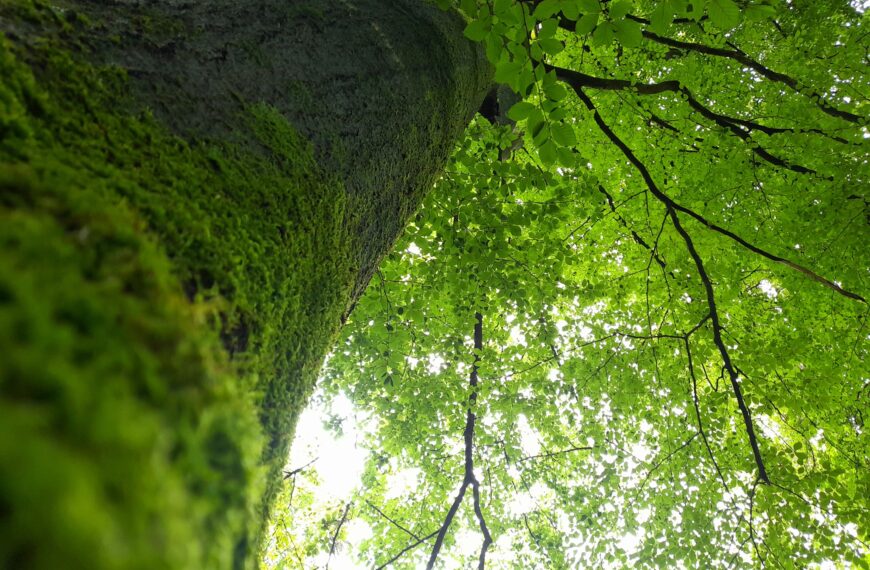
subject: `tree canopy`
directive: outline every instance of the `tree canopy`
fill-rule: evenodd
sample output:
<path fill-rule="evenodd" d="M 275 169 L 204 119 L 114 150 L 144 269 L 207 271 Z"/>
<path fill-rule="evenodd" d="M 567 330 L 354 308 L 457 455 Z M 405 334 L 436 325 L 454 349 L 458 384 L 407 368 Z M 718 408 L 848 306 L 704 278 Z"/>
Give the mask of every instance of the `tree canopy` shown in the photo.
<path fill-rule="evenodd" d="M 484 44 L 498 80 L 520 95 L 489 122 L 478 116 L 455 151 L 446 171 L 350 316 L 320 381 L 327 397 L 343 394 L 368 415 L 360 434 L 371 454 L 355 494 L 326 512 L 304 515 L 312 497 L 301 482 L 307 470 L 290 471 L 273 523 L 269 560 L 279 567 L 309 567 L 306 557 L 340 548 L 351 520 L 365 523 L 369 536 L 346 546 L 363 567 L 511 567 L 866 568 L 870 563 L 870 446 L 865 422 L 870 404 L 867 358 L 868 276 L 867 26 L 863 4 L 840 1 L 630 0 L 461 0 L 457 5 L 468 19 L 465 35 Z M 412 482 L 396 493 L 396 479 Z"/>

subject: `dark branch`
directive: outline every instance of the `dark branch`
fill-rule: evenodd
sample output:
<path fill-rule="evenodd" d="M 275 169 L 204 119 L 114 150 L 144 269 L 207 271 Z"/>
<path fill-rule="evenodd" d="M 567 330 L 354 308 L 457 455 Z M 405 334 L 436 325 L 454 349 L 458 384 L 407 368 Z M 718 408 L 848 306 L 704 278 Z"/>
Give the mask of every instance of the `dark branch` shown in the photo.
<path fill-rule="evenodd" d="M 476 478 L 472 478 L 471 482 L 472 488 L 475 515 L 479 523 L 480 529 L 484 536 L 484 540 L 481 547 L 478 569 L 484 570 L 485 566 L 486 553 L 493 540 L 485 520 L 480 504 L 480 498 L 479 483 Z"/>
<path fill-rule="evenodd" d="M 306 469 L 314 463 L 320 458 L 316 457 L 304 465 L 298 468 L 288 471 L 284 471 L 284 480 L 294 477 Z"/>
<path fill-rule="evenodd" d="M 707 119 L 730 132 L 748 144 L 754 153 L 772 165 L 803 174 L 813 174 L 816 172 L 800 165 L 792 164 L 771 154 L 751 139 L 751 129 L 760 130 L 769 134 L 779 132 L 779 130 L 750 121 L 716 113 L 698 101 L 690 91 L 677 80 L 671 80 L 648 84 L 619 79 L 609 79 L 592 76 L 572 70 L 544 64 L 546 70 L 555 72 L 558 79 L 570 86 L 575 92 L 585 88 L 616 91 L 630 90 L 642 95 L 654 95 L 668 92 L 672 92 L 683 96 L 691 108 Z"/>
<path fill-rule="evenodd" d="M 736 399 L 743 418 L 755 461 L 759 471 L 759 480 L 769 484 L 769 480 L 756 437 L 750 412 L 744 400 L 738 378 L 738 374 L 731 360 L 724 342 L 721 337 L 721 327 L 712 284 L 708 274 L 690 236 L 681 225 L 676 211 L 669 207 L 669 214 L 676 230 L 682 237 L 697 268 L 704 286 L 711 315 L 714 343 L 717 347 L 729 376 Z"/>
<path fill-rule="evenodd" d="M 732 44 L 728 43 L 732 49 L 717 48 L 694 42 L 687 42 L 661 36 L 645 29 L 642 33 L 644 37 L 660 44 L 713 56 L 732 59 L 752 69 L 770 81 L 776 82 L 786 85 L 796 93 L 801 94 L 800 85 L 796 79 L 788 75 L 774 71 L 752 58 Z M 850 122 L 859 124 L 863 121 L 860 116 L 835 108 L 816 92 L 812 91 L 806 94 L 822 111 L 831 116 L 843 119 Z"/>
<path fill-rule="evenodd" d="M 593 112 L 595 122 L 612 143 L 620 149 L 628 160 L 638 170 L 651 192 L 666 205 L 668 214 L 676 229 L 683 239 L 704 283 L 713 329 L 713 338 L 723 360 L 723 364 L 728 372 L 734 393 L 743 417 L 755 461 L 759 471 L 759 476 L 762 481 L 769 482 L 758 445 L 750 413 L 744 401 L 737 374 L 721 336 L 721 325 L 712 284 L 691 238 L 681 225 L 675 208 L 662 198 L 666 196 L 661 192 L 645 165 L 605 122 L 590 98 L 580 89 L 574 90 L 589 110 Z"/>
<path fill-rule="evenodd" d="M 736 234 L 709 221 L 701 215 L 677 203 L 661 191 L 652 179 L 647 169 L 627 147 L 604 122 L 591 100 L 583 91 L 581 86 L 566 80 L 578 96 L 590 110 L 594 111 L 595 120 L 601 130 L 623 153 L 629 160 L 641 173 L 650 191 L 669 208 L 687 214 L 710 229 L 730 238 L 751 251 L 769 260 L 786 266 L 798 272 L 846 297 L 866 303 L 866 299 L 860 295 L 845 289 L 836 283 L 799 264 L 771 253 L 748 242 Z M 557 76 L 561 73 L 568 73 L 567 77 L 573 77 L 574 71 L 550 67 L 557 71 Z M 631 85 L 630 82 L 625 82 L 621 80 L 612 80 L 617 81 Z"/>
<path fill-rule="evenodd" d="M 839 109 L 827 102 L 822 95 L 815 91 L 802 92 L 800 82 L 792 76 L 772 70 L 751 57 L 732 43 L 728 42 L 730 49 L 713 47 L 703 44 L 678 40 L 666 37 L 644 29 L 641 35 L 652 41 L 670 47 L 717 57 L 732 59 L 753 70 L 770 81 L 784 84 L 797 94 L 807 96 L 823 113 L 857 124 L 862 124 L 863 120 L 861 116 Z M 575 32 L 575 23 L 563 17 L 559 21 L 559 27 L 571 33 Z M 629 14 L 627 18 L 644 25 L 650 25 L 650 20 Z M 694 21 L 684 18 L 676 18 L 673 23 L 688 23 Z M 843 143 L 842 139 L 835 139 Z"/>
<path fill-rule="evenodd" d="M 482 316 L 478 311 L 475 315 L 474 338 L 474 361 L 469 379 L 469 384 L 472 389 L 469 399 L 464 432 L 465 454 L 464 476 L 462 484 L 440 528 L 426 567 L 429 570 L 433 568 L 447 532 L 461 504 L 468 487 L 472 487 L 474 511 L 484 538 L 479 558 L 479 569 L 484 570 L 487 550 L 492 542 L 492 538 L 484 518 L 480 504 L 480 485 L 474 473 L 473 450 L 473 443 L 476 421 L 476 416 L 473 407 L 477 399 L 477 388 L 479 384 L 478 365 L 483 347 L 482 324 Z"/>
<path fill-rule="evenodd" d="M 426 566 L 427 570 L 431 570 L 434 566 L 436 560 L 444 541 L 445 536 L 460 505 L 470 482 L 468 480 L 464 480 L 457 495 L 452 504 L 447 514 L 443 523 L 438 531 L 436 540 Z"/>

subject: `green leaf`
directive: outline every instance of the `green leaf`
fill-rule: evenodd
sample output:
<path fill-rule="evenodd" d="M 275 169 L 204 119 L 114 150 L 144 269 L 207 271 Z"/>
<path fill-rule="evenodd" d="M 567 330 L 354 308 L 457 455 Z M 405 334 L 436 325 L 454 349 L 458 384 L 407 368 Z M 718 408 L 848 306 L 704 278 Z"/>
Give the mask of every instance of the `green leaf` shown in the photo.
<path fill-rule="evenodd" d="M 554 38 L 546 38 L 539 40 L 538 44 L 539 44 L 544 52 L 550 55 L 556 55 L 564 50 L 564 45 L 561 41 Z"/>
<path fill-rule="evenodd" d="M 493 13 L 501 17 L 504 13 L 509 12 L 513 3 L 513 0 L 495 0 L 493 6 Z"/>
<path fill-rule="evenodd" d="M 503 50 L 502 37 L 496 34 L 490 34 L 486 36 L 486 52 L 487 58 L 491 63 L 496 64 L 500 61 Z"/>
<path fill-rule="evenodd" d="M 538 38 L 549 38 L 555 36 L 556 32 L 558 28 L 558 24 L 557 20 L 551 18 L 543 21 L 540 24 L 538 32 Z"/>
<path fill-rule="evenodd" d="M 504 61 L 497 64 L 494 79 L 498 83 L 502 83 L 512 85 L 516 79 L 523 67 L 521 63 L 514 61 Z"/>
<path fill-rule="evenodd" d="M 553 140 L 560 145 L 566 147 L 572 147 L 577 144 L 576 136 L 573 128 L 571 125 L 563 123 L 558 123 L 551 126 L 552 136 Z"/>
<path fill-rule="evenodd" d="M 546 95 L 550 100 L 555 101 L 560 101 L 567 96 L 567 91 L 565 87 L 560 83 L 552 83 L 544 86 L 544 91 Z"/>
<path fill-rule="evenodd" d="M 615 21 L 623 19 L 631 10 L 631 4 L 630 0 L 616 0 L 611 3 L 609 10 L 609 15 L 611 20 Z"/>
<path fill-rule="evenodd" d="M 507 112 L 507 116 L 514 121 L 520 121 L 529 117 L 529 116 L 537 107 L 531 103 L 524 101 L 520 101 L 512 106 Z"/>
<path fill-rule="evenodd" d="M 544 165 L 547 166 L 554 164 L 558 156 L 556 145 L 550 140 L 548 140 L 538 147 L 538 153 L 541 160 Z"/>
<path fill-rule="evenodd" d="M 665 34 L 672 21 L 674 14 L 671 8 L 671 3 L 666 1 L 662 1 L 656 4 L 656 7 L 650 15 L 650 23 L 649 30 L 657 34 Z"/>
<path fill-rule="evenodd" d="M 738 25 L 740 21 L 740 10 L 736 3 L 732 0 L 709 0 L 707 7 L 708 14 L 712 23 L 722 31 L 727 31 Z"/>
<path fill-rule="evenodd" d="M 643 39 L 641 27 L 638 23 L 628 19 L 624 19 L 614 23 L 613 25 L 616 38 L 624 47 L 637 47 L 642 43 Z"/>
<path fill-rule="evenodd" d="M 581 12 L 585 14 L 592 13 L 601 13 L 601 8 L 600 4 L 598 0 L 578 0 L 579 7 Z"/>
<path fill-rule="evenodd" d="M 466 27 L 464 31 L 465 36 L 474 41 L 480 41 L 484 39 L 489 32 L 491 25 L 491 20 L 487 19 L 476 19 L 471 21 Z"/>
<path fill-rule="evenodd" d="M 747 19 L 751 21 L 760 21 L 775 17 L 776 15 L 776 9 L 772 6 L 765 4 L 751 4 L 745 8 L 744 13 Z"/>
<path fill-rule="evenodd" d="M 703 15 L 704 10 L 703 9 L 704 5 L 703 0 L 692 0 L 685 3 L 684 9 L 681 11 L 681 15 L 693 20 L 699 21 Z"/>
<path fill-rule="evenodd" d="M 614 30 L 612 24 L 608 22 L 605 22 L 598 26 L 593 33 L 593 44 L 597 46 L 605 46 L 611 44 L 614 38 Z"/>
<path fill-rule="evenodd" d="M 576 24 L 576 33 L 582 36 L 584 36 L 592 32 L 595 28 L 598 22 L 599 17 L 599 13 L 585 13 Z"/>
<path fill-rule="evenodd" d="M 572 167 L 576 165 L 577 161 L 577 154 L 570 148 L 563 146 L 557 149 L 558 161 L 559 164 L 565 167 Z"/>
<path fill-rule="evenodd" d="M 531 110 L 529 114 L 526 127 L 533 140 L 539 137 L 542 132 L 545 132 L 545 125 L 546 127 L 545 117 L 542 111 L 538 107 Z"/>
<path fill-rule="evenodd" d="M 538 4 L 533 14 L 536 19 L 541 20 L 548 18 L 559 12 L 561 8 L 558 0 L 544 0 L 539 4 Z"/>
<path fill-rule="evenodd" d="M 565 17 L 571 20 L 578 20 L 580 13 L 580 8 L 579 3 L 575 0 L 563 0 L 561 4 L 561 10 Z"/>
<path fill-rule="evenodd" d="M 540 146 L 546 141 L 550 139 L 551 132 L 545 120 L 537 124 L 535 129 L 532 131 L 533 141 L 535 145 Z"/>

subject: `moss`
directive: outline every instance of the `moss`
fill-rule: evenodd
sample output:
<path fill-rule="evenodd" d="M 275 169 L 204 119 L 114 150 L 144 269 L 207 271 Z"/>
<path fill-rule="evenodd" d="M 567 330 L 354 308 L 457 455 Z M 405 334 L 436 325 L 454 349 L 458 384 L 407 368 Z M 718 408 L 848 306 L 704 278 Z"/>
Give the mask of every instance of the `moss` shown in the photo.
<path fill-rule="evenodd" d="M 418 0 L 338 2 L 319 0 L 307 8 L 288 8 L 283 0 L 154 4 L 68 0 L 62 8 L 28 0 L 5 0 L 0 7 L 0 147 L 0 455 L 0 568 L 237 568 L 253 566 L 295 422 L 341 320 L 427 190 L 487 88 L 491 71 L 480 48 L 462 38 L 463 21 Z"/>
<path fill-rule="evenodd" d="M 250 131 L 236 137 L 193 143 L 176 138 L 146 114 L 132 112 L 122 71 L 92 67 L 70 54 L 55 36 L 26 47 L 0 39 L 0 281 L 0 508 L 0 566 L 8 568 L 227 568 L 251 565 L 270 491 L 266 481 L 278 481 L 295 419 L 335 332 L 355 277 L 346 255 L 345 192 L 341 183 L 317 167 L 307 146 L 278 112 L 265 105 L 248 105 L 241 121 Z M 30 18 L 45 17 L 43 9 L 22 3 Z"/>

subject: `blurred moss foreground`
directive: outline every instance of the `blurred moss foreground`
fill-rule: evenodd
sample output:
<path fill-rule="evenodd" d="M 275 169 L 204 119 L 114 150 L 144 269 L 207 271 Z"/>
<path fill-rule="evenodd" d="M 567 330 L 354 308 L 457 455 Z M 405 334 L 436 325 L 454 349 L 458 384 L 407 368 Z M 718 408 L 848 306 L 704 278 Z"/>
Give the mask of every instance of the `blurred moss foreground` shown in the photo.
<path fill-rule="evenodd" d="M 111 51 L 147 44 L 139 35 L 128 41 L 111 25 L 73 11 L 5 0 L 0 6 L 0 206 L 0 568 L 239 568 L 256 566 L 259 538 L 284 463 L 295 420 L 343 317 L 430 184 L 478 102 L 486 72 L 480 66 L 461 92 L 438 104 L 438 93 L 431 94 L 427 118 L 407 113 L 420 129 L 405 129 L 389 151 L 406 157 L 405 169 L 386 182 L 336 158 L 336 148 L 357 156 L 351 135 L 312 137 L 317 125 L 291 126 L 292 109 L 279 109 L 267 98 L 241 93 L 227 106 L 211 106 L 230 126 L 191 136 L 200 126 L 170 119 L 183 108 L 152 104 L 176 78 L 134 83 L 135 61 L 159 69 L 160 41 L 145 57 L 115 58 Z M 475 50 L 467 46 L 446 48 L 446 66 L 463 49 L 470 66 L 479 64 Z M 368 159 L 369 169 L 395 158 Z M 188 34 L 183 17 L 175 34 Z"/>

